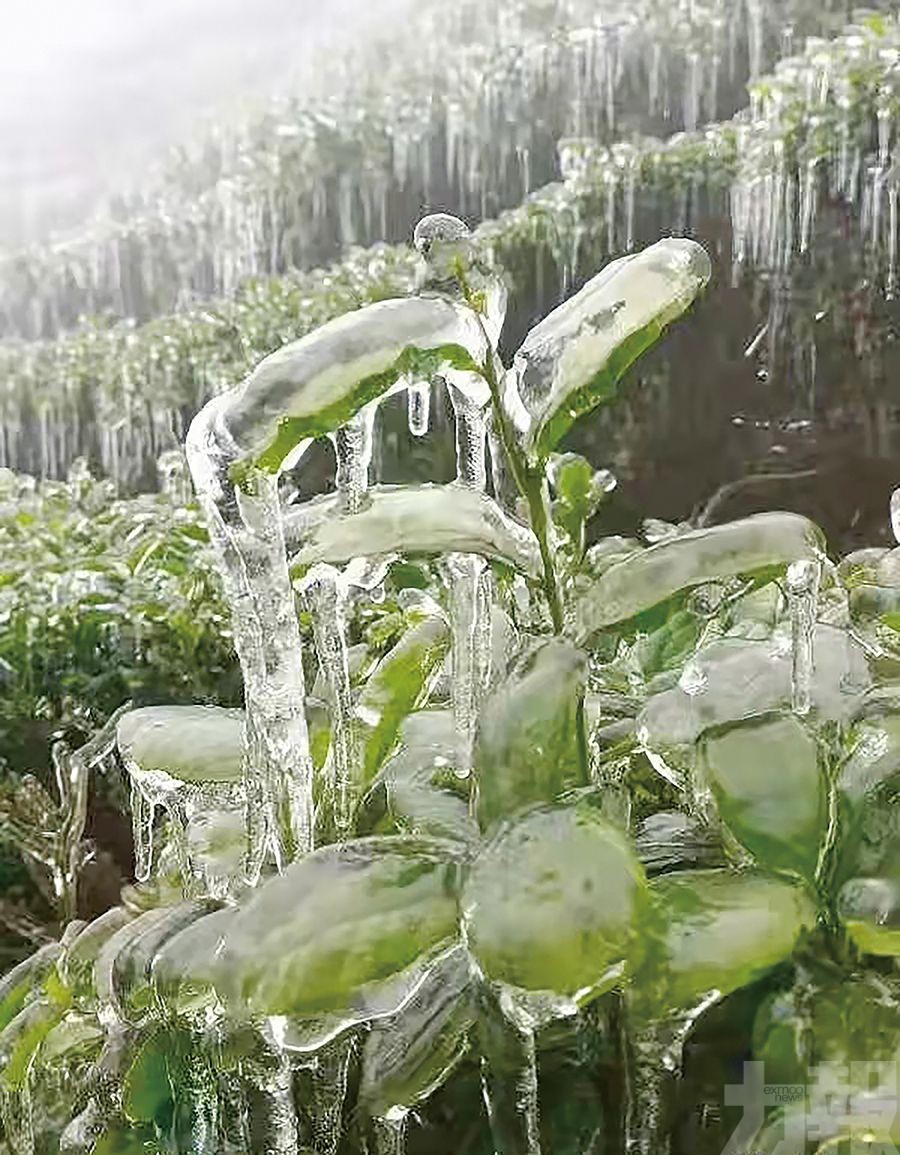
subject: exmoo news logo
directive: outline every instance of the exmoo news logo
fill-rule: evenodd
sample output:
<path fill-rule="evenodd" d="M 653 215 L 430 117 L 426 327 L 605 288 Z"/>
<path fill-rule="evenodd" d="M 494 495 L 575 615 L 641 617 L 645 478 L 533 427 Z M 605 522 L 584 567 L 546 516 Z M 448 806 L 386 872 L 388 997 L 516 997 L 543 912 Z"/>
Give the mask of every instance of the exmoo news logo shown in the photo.
<path fill-rule="evenodd" d="M 898 1135 L 898 1064 L 893 1061 L 867 1061 L 853 1062 L 825 1062 L 810 1069 L 807 1083 L 776 1083 L 766 1081 L 763 1062 L 745 1062 L 742 1083 L 725 1085 L 725 1105 L 742 1108 L 742 1117 L 721 1155 L 805 1155 L 809 1150 L 833 1152 L 837 1155 L 900 1155 L 893 1139 Z"/>

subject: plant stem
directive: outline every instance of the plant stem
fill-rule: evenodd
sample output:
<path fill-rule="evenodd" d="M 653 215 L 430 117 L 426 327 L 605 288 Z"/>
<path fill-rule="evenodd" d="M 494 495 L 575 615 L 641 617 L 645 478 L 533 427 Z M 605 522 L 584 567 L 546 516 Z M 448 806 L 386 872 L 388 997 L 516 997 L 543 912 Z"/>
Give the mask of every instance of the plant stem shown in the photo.
<path fill-rule="evenodd" d="M 497 357 L 492 343 L 485 329 L 478 301 L 469 286 L 465 271 L 460 263 L 455 270 L 464 298 L 477 320 L 489 352 L 480 371 L 490 390 L 494 420 L 517 487 L 528 504 L 532 529 L 537 539 L 543 568 L 542 584 L 549 606 L 554 632 L 561 633 L 563 626 L 562 602 L 549 537 L 549 524 L 545 492 L 545 479 L 542 471 L 530 464 L 520 447 L 503 406 L 499 379 L 496 369 Z"/>

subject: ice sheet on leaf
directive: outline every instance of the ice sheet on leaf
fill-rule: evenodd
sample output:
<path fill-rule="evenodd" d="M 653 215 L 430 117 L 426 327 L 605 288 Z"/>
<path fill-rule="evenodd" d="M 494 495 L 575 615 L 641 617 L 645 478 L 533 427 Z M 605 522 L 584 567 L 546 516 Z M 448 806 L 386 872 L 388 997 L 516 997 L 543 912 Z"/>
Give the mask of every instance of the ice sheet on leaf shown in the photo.
<path fill-rule="evenodd" d="M 450 552 L 473 553 L 496 558 L 534 576 L 541 568 L 537 541 L 530 529 L 506 515 L 491 497 L 463 486 L 426 484 L 417 486 L 373 487 L 368 493 L 366 506 L 357 513 L 340 515 L 337 499 L 331 496 L 315 499 L 298 508 L 287 509 L 284 520 L 285 537 L 290 556 L 292 570 L 322 562 L 339 565 L 362 555 L 373 557 L 395 554 L 414 555 L 443 555 Z"/>
<path fill-rule="evenodd" d="M 825 549 L 820 530 L 811 521 L 799 515 L 781 512 L 760 514 L 719 526 L 693 531 L 665 540 L 610 567 L 577 599 L 570 617 L 569 631 L 579 640 L 585 640 L 599 630 L 626 622 L 683 591 L 706 583 L 736 577 L 751 576 L 787 565 L 802 558 L 819 559 Z"/>
<path fill-rule="evenodd" d="M 460 945 L 451 949 L 434 966 L 419 988 L 398 1014 L 375 1024 L 367 1036 L 362 1051 L 362 1071 L 359 1100 L 371 1116 L 382 1117 L 399 1110 L 408 1109 L 425 1100 L 443 1083 L 465 1052 L 468 1033 L 475 1019 L 471 966 L 466 950 Z"/>
<path fill-rule="evenodd" d="M 729 830 L 763 868 L 800 874 L 812 883 L 815 878 L 828 820 L 828 795 L 822 750 L 810 730 L 793 713 L 781 712 L 717 728 L 704 736 L 700 752 L 700 774 L 714 796 L 719 814 Z"/>
<path fill-rule="evenodd" d="M 475 766 L 478 784 L 478 818 L 483 830 L 515 812 L 541 802 L 550 803 L 567 790 L 586 785 L 581 764 L 579 727 L 583 726 L 579 704 L 587 677 L 588 656 L 564 640 L 551 639 L 533 647 L 482 705 L 475 744 Z"/>
<path fill-rule="evenodd" d="M 365 838 L 327 846 L 292 864 L 282 875 L 261 885 L 243 906 L 225 936 L 219 972 L 221 986 L 234 1006 L 255 1014 L 302 1019 L 358 1011 L 362 1022 L 369 990 L 376 990 L 425 958 L 441 952 L 457 939 L 458 846 L 449 842 L 404 836 Z"/>
<path fill-rule="evenodd" d="M 366 404 L 378 398 L 407 375 L 428 379 L 447 367 L 474 369 L 473 361 L 483 361 L 487 351 L 483 333 L 472 310 L 436 295 L 377 302 L 336 318 L 266 357 L 242 384 L 210 402 L 209 423 L 218 424 L 236 446 L 236 455 L 273 473 L 282 467 L 286 457 L 304 440 L 335 431 Z"/>
<path fill-rule="evenodd" d="M 118 746 L 126 763 L 133 763 L 146 774 L 162 775 L 186 782 L 231 782 L 240 780 L 243 752 L 244 711 L 212 706 L 155 706 L 136 709 L 124 714 L 118 724 L 117 734 Z"/>
<path fill-rule="evenodd" d="M 600 994 L 618 983 L 640 953 L 641 924 L 648 906 L 646 879 L 626 837 L 591 807 L 580 805 L 573 807 L 539 807 L 502 826 L 471 868 L 463 894 L 463 918 L 466 943 L 487 979 L 529 992 L 548 992 L 577 1003 Z"/>
<path fill-rule="evenodd" d="M 146 914 L 135 920 L 120 939 L 117 935 L 110 943 L 118 941 L 118 949 L 106 955 L 112 1003 L 122 1018 L 129 1022 L 138 1022 L 152 1010 L 153 998 L 151 971 L 155 957 L 167 941 L 193 923 L 216 910 L 219 905 L 214 900 L 200 899 L 165 908 L 155 919 Z"/>
<path fill-rule="evenodd" d="M 430 709 L 411 714 L 402 724 L 398 749 L 384 765 L 371 790 L 373 797 L 382 788 L 385 792 L 387 809 L 394 821 L 409 833 L 472 842 L 478 839 L 478 828 L 463 797 L 442 784 L 453 775 L 457 745 L 454 719 L 451 711 Z"/>
<path fill-rule="evenodd" d="M 766 640 L 720 639 L 699 650 L 690 660 L 690 678 L 682 677 L 678 685 L 651 697 L 638 715 L 636 729 L 643 745 L 659 752 L 692 745 L 703 732 L 712 727 L 757 716 L 790 705 L 792 660 L 789 633 L 783 630 Z M 812 682 L 812 706 L 815 719 L 846 722 L 854 715 L 873 679 L 863 649 L 847 632 L 821 623 L 816 626 L 814 643 L 815 667 Z"/>
<path fill-rule="evenodd" d="M 615 260 L 529 332 L 515 356 L 513 375 L 521 401 L 530 418 L 525 444 L 536 456 L 545 457 L 578 417 L 614 397 L 619 380 L 632 363 L 656 341 L 669 324 L 686 310 L 711 276 L 710 260 L 701 245 L 686 239 L 666 238 L 637 254 Z"/>
<path fill-rule="evenodd" d="M 678 871 L 653 880 L 650 885 L 657 900 L 663 927 L 659 944 L 647 952 L 646 963 L 633 988 L 633 1006 L 643 1019 L 660 1019 L 696 1006 L 699 1000 L 713 992 L 723 996 L 750 983 L 789 957 L 803 929 L 815 927 L 817 913 L 805 886 L 761 874 L 723 870 Z"/>
<path fill-rule="evenodd" d="M 197 1014 L 216 1003 L 215 978 L 218 956 L 226 932 L 237 913 L 235 907 L 226 907 L 204 915 L 168 939 L 153 957 L 151 965 L 151 979 L 157 998 L 171 1014 Z"/>

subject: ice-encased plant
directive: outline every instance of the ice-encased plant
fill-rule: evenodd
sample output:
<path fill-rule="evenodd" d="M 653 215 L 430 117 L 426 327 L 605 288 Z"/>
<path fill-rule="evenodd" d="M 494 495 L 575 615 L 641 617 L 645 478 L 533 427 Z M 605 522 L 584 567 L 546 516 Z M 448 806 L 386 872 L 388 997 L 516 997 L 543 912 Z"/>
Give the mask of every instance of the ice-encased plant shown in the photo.
<path fill-rule="evenodd" d="M 627 369 L 704 287 L 710 266 L 700 246 L 673 238 L 611 265 L 531 331 L 506 370 L 496 354 L 505 300 L 498 273 L 472 262 L 466 229 L 452 217 L 425 219 L 415 233 L 423 263 L 420 294 L 364 307 L 268 357 L 240 386 L 210 402 L 192 424 L 187 453 L 225 585 L 245 687 L 245 710 L 170 706 L 135 709 L 117 720 L 118 748 L 131 782 L 139 884 L 120 906 L 33 956 L 0 985 L 0 1103 L 7 1146 L 18 1154 L 58 1143 L 61 1153 L 403 1152 L 410 1119 L 457 1071 L 479 1060 L 494 1149 L 502 1155 L 540 1152 L 538 1060 L 574 1033 L 592 1035 L 617 1054 L 627 1074 L 619 1123 L 608 1107 L 571 1146 L 656 1155 L 669 1147 L 662 1089 L 698 1016 L 730 994 L 783 967 L 783 981 L 757 1020 L 758 1054 L 789 1067 L 831 1056 L 865 1059 L 845 1022 L 828 1020 L 828 990 L 849 981 L 858 1013 L 878 1020 L 879 1055 L 897 1048 L 898 999 L 882 960 L 899 954 L 895 801 L 900 755 L 889 640 L 897 565 L 892 553 L 829 564 L 820 531 L 803 517 L 776 512 L 713 528 L 653 527 L 654 544 L 612 537 L 585 548 L 585 529 L 614 480 L 557 444 L 578 417 L 612 398 Z M 451 486 L 370 487 L 368 479 L 376 405 L 395 390 L 406 390 L 411 430 L 424 436 L 434 383 L 447 387 L 456 418 L 458 478 Z M 333 439 L 337 462 L 336 495 L 283 506 L 277 478 L 318 437 Z M 865 1083 L 848 1113 L 886 1142 L 893 1124 L 873 1130 Z M 811 1092 L 806 1111 L 830 1142 L 828 1106 Z M 164 845 L 154 848 L 155 813 L 167 812 Z M 295 595 L 316 653 L 303 652 Z M 772 1119 L 761 1149 L 777 1149 L 779 1121 Z"/>

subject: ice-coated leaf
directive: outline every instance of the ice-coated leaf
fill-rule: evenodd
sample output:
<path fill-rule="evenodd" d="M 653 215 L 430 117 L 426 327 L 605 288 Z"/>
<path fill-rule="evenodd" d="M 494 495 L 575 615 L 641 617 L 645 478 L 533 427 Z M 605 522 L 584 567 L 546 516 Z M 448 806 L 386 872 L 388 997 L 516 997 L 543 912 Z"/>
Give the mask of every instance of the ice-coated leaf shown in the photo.
<path fill-rule="evenodd" d="M 33 1065 L 37 1052 L 49 1034 L 62 1020 L 68 1008 L 68 1003 L 43 995 L 29 1003 L 10 1021 L 0 1034 L 0 1089 L 15 1092 L 22 1088 Z"/>
<path fill-rule="evenodd" d="M 445 616 L 435 604 L 433 613 L 424 613 L 417 610 L 410 614 L 410 626 L 370 675 L 359 697 L 356 713 L 362 738 L 364 787 L 371 783 L 395 743 L 403 719 L 426 702 L 432 683 L 438 675 L 450 645 L 450 630 Z"/>
<path fill-rule="evenodd" d="M 895 869 L 889 877 L 854 878 L 845 883 L 838 896 L 838 914 L 850 937 L 862 953 L 880 956 L 900 957 L 900 868 L 900 862 L 895 862 Z M 894 858 L 900 858 L 899 852 Z"/>
<path fill-rule="evenodd" d="M 373 793 L 382 786 L 386 793 L 387 808 L 394 820 L 408 833 L 471 842 L 478 838 L 478 829 L 462 796 L 443 785 L 454 772 L 453 768 L 457 750 L 456 731 L 452 712 L 448 710 L 425 710 L 410 715 L 401 726 L 399 747 L 383 767 L 373 788 Z"/>
<path fill-rule="evenodd" d="M 62 949 L 59 943 L 50 943 L 39 949 L 12 969 L 0 979 L 0 1032 L 20 1013 L 29 1000 L 39 994 L 44 980 L 56 964 Z"/>
<path fill-rule="evenodd" d="M 156 954 L 169 939 L 194 922 L 217 909 L 218 904 L 212 899 L 197 899 L 165 910 L 160 918 L 151 920 L 144 916 L 138 921 L 143 923 L 140 931 L 129 936 L 112 960 L 112 981 L 117 1005 L 131 1022 L 138 1019 L 152 1006 L 151 968 Z"/>
<path fill-rule="evenodd" d="M 71 988 L 76 997 L 93 998 L 93 985 L 91 981 L 94 964 L 105 943 L 115 934 L 134 920 L 134 914 L 121 906 L 116 906 L 90 922 L 74 939 L 62 954 L 57 965 L 61 978 L 65 984 Z"/>
<path fill-rule="evenodd" d="M 567 642 L 553 639 L 540 643 L 516 665 L 504 682 L 483 703 L 479 717 L 474 756 L 478 787 L 478 819 L 483 829 L 499 820 L 536 803 L 553 801 L 565 790 L 587 784 L 580 754 L 579 726 L 583 725 L 578 706 L 587 676 L 588 656 Z"/>
<path fill-rule="evenodd" d="M 645 965 L 633 987 L 636 1008 L 643 1017 L 653 1019 L 693 1008 L 704 997 L 715 991 L 723 996 L 748 984 L 789 957 L 803 930 L 815 926 L 817 912 L 804 886 L 761 874 L 718 869 L 677 872 L 661 876 L 650 883 L 664 925 L 660 942 L 647 952 Z"/>
<path fill-rule="evenodd" d="M 513 370 L 521 401 L 531 420 L 525 441 L 537 457 L 546 457 L 578 417 L 613 399 L 622 376 L 632 363 L 658 340 L 667 327 L 687 309 L 712 275 L 709 258 L 701 246 L 688 239 L 666 238 L 639 253 L 613 261 L 564 304 L 558 307 L 529 332 L 516 354 Z"/>
<path fill-rule="evenodd" d="M 70 1068 L 74 1060 L 95 1060 L 98 1056 L 105 1040 L 105 1033 L 94 1014 L 84 1014 L 70 1011 L 47 1035 L 41 1048 L 40 1059 L 42 1066 L 57 1065 L 62 1069 Z"/>
<path fill-rule="evenodd" d="M 648 904 L 646 879 L 626 836 L 586 805 L 571 807 L 541 807 L 502 827 L 471 868 L 463 893 L 463 918 L 467 944 L 487 979 L 530 991 L 549 991 L 565 998 L 580 998 L 601 993 L 619 980 L 640 955 L 640 921 Z"/>
<path fill-rule="evenodd" d="M 138 915 L 107 939 L 98 952 L 94 966 L 94 980 L 100 1007 L 109 1007 L 123 1020 L 140 1019 L 146 1011 L 150 995 L 150 970 L 155 953 L 168 938 L 203 914 L 209 908 L 208 899 L 165 907 L 157 907 Z"/>
<path fill-rule="evenodd" d="M 474 1022 L 475 1010 L 469 960 L 463 946 L 455 946 L 440 959 L 415 994 L 397 1015 L 375 1024 L 367 1035 L 362 1054 L 362 1072 L 359 1096 L 360 1103 L 372 1117 L 383 1117 L 398 1109 L 408 1109 L 425 1100 L 443 1083 L 466 1049 L 467 1035 Z"/>
<path fill-rule="evenodd" d="M 220 981 L 238 1005 L 262 1014 L 302 1018 L 342 1011 L 362 1004 L 365 988 L 387 982 L 419 959 L 450 945 L 457 935 L 457 852 L 450 843 L 404 836 L 359 839 L 322 848 L 290 866 L 284 874 L 263 884 L 239 911 L 227 933 L 220 956 Z"/>
<path fill-rule="evenodd" d="M 576 640 L 584 640 L 601 629 L 627 622 L 681 592 L 705 583 L 740 576 L 752 576 L 785 566 L 801 558 L 820 558 L 824 545 L 820 531 L 811 521 L 797 514 L 776 512 L 760 514 L 719 526 L 693 531 L 665 540 L 610 567 L 588 588 L 581 593 L 573 608 L 569 628 Z"/>
<path fill-rule="evenodd" d="M 319 562 L 339 565 L 363 554 L 368 557 L 393 555 L 443 555 L 450 552 L 473 553 L 497 559 L 533 576 L 540 572 L 539 544 L 530 529 L 505 514 L 494 500 L 482 492 L 454 484 L 445 485 L 427 484 L 413 486 L 371 487 L 364 508 L 355 513 L 341 513 L 333 495 L 315 499 L 285 513 L 285 536 L 289 551 L 292 570 L 304 569 Z"/>
<path fill-rule="evenodd" d="M 798 872 L 809 880 L 814 879 L 828 817 L 827 784 L 821 767 L 819 746 L 806 727 L 792 714 L 775 714 L 720 728 L 706 734 L 701 747 L 700 771 L 711 789 L 720 815 L 732 833 L 764 868 Z"/>
<path fill-rule="evenodd" d="M 833 884 L 838 889 L 851 880 L 869 879 L 880 880 L 882 897 L 888 894 L 882 883 L 900 883 L 900 714 L 879 713 L 864 718 L 854 727 L 848 757 L 840 769 L 837 780 L 840 837 L 838 858 Z M 860 901 L 866 896 L 860 891 Z"/>
<path fill-rule="evenodd" d="M 205 416 L 206 424 L 221 422 L 248 462 L 271 472 L 277 471 L 286 457 L 301 441 L 334 432 L 366 404 L 380 397 L 401 378 L 430 379 L 446 366 L 475 370 L 475 361 L 483 361 L 487 352 L 484 335 L 472 310 L 435 295 L 378 302 L 334 319 L 299 340 L 286 345 L 263 360 L 243 383 L 209 403 L 216 413 Z"/>
<path fill-rule="evenodd" d="M 792 664 L 790 634 L 785 631 L 763 641 L 728 637 L 715 640 L 693 654 L 678 685 L 651 696 L 637 717 L 636 730 L 643 744 L 665 756 L 675 749 L 691 747 L 705 730 L 791 706 Z M 811 690 L 813 715 L 816 720 L 847 723 L 859 708 L 872 679 L 864 649 L 847 631 L 820 622 L 814 631 L 814 667 Z"/>
<path fill-rule="evenodd" d="M 237 912 L 233 906 L 204 915 L 169 938 L 156 953 L 151 964 L 151 981 L 158 1000 L 171 1012 L 177 1014 L 195 1014 L 209 1006 L 215 999 L 214 983 L 218 954 L 224 941 L 225 932 L 230 926 Z"/>
<path fill-rule="evenodd" d="M 145 773 L 165 776 L 181 781 L 197 783 L 237 781 L 241 779 L 244 717 L 243 711 L 212 706 L 152 706 L 129 711 L 119 720 L 117 734 L 119 748 L 126 762 L 133 762 Z"/>

